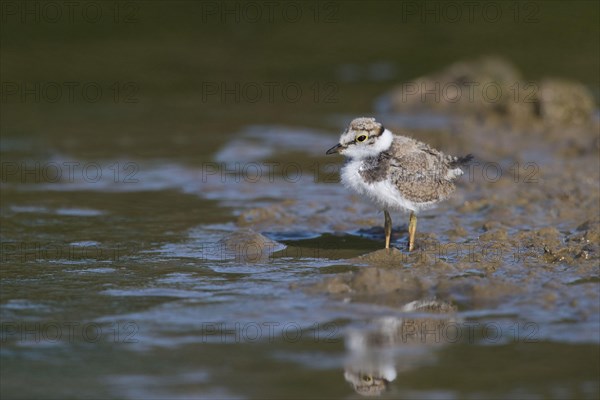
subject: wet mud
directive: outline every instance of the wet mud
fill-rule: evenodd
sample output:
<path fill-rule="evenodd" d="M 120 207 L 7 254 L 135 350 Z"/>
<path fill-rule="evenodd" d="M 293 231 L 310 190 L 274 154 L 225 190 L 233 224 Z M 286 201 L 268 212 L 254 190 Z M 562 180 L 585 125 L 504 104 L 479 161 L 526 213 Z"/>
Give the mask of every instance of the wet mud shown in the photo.
<path fill-rule="evenodd" d="M 393 213 L 392 249 L 384 250 L 383 213 L 344 188 L 338 180 L 343 157 L 325 157 L 325 151 L 337 143 L 342 128 L 357 115 L 332 115 L 319 130 L 298 126 L 248 126 L 221 140 L 210 158 L 190 162 L 174 159 L 135 158 L 135 182 L 114 180 L 114 165 L 131 165 L 115 158 L 101 161 L 106 173 L 92 184 L 79 175 L 54 181 L 19 182 L 15 174 L 2 183 L 4 229 L 10 239 L 3 246 L 3 258 L 10 266 L 3 271 L 2 316 L 7 322 L 40 317 L 53 325 L 55 317 L 83 320 L 109 331 L 117 324 L 138 329 L 130 351 L 117 352 L 124 365 L 137 356 L 140 366 L 161 365 L 164 381 L 188 376 L 187 365 L 209 371 L 206 387 L 233 388 L 245 394 L 251 381 L 259 398 L 272 393 L 273 382 L 280 382 L 280 397 L 291 396 L 289 380 L 314 371 L 302 386 L 312 396 L 316 379 L 344 399 L 350 392 L 394 398 L 435 397 L 443 389 L 455 394 L 449 398 L 482 397 L 506 398 L 525 393 L 550 393 L 546 397 L 597 398 L 598 334 L 600 327 L 600 118 L 588 92 L 579 83 L 550 78 L 539 82 L 533 103 L 515 104 L 502 96 L 497 103 L 407 102 L 392 86 L 373 105 L 373 115 L 392 131 L 413 137 L 449 154 L 476 156 L 457 183 L 457 192 L 434 209 L 419 214 L 414 252 L 407 252 L 407 215 Z M 468 79 L 496 79 L 504 92 L 525 83 L 520 72 L 508 62 L 463 62 L 421 78 L 429 84 L 464 85 Z M 142 381 L 125 368 L 123 378 L 112 382 L 117 398 L 154 396 L 155 372 L 139 369 Z M 75 378 L 41 364 L 40 375 L 69 388 Z M 39 345 L 14 331 L 6 344 L 13 351 Z M 61 166 L 73 159 L 69 154 L 51 154 L 46 162 Z M 78 346 L 64 366 L 70 368 L 82 360 Z M 234 357 L 250 364 L 241 369 L 237 361 L 215 365 L 215 361 Z M 47 358 L 60 359 L 65 353 L 60 343 L 52 343 L 57 352 Z M 90 352 L 84 362 L 98 360 L 98 353 Z M 30 376 L 30 363 L 25 364 L 21 376 Z M 263 335 L 250 335 L 258 325 Z"/>
<path fill-rule="evenodd" d="M 593 98 L 583 85 L 558 79 L 547 79 L 535 84 L 536 92 L 530 101 L 515 102 L 511 97 L 503 97 L 492 106 L 482 98 L 471 102 L 439 102 L 435 103 L 402 101 L 402 86 L 385 95 L 387 111 L 378 117 L 393 131 L 411 135 L 451 154 L 473 153 L 476 158 L 459 181 L 456 194 L 449 200 L 419 218 L 415 252 L 407 253 L 406 215 L 394 215 L 393 250 L 383 250 L 383 214 L 368 209 L 363 202 L 336 182 L 307 182 L 296 196 L 241 211 L 236 224 L 241 228 L 254 230 L 283 243 L 302 256 L 321 259 L 350 267 L 347 271 L 327 276 L 317 282 L 292 285 L 312 293 L 323 293 L 342 300 L 398 306 L 412 300 L 425 297 L 444 299 L 464 310 L 484 308 L 522 310 L 538 307 L 544 311 L 536 316 L 553 322 L 566 309 L 571 310 L 575 320 L 597 319 L 600 248 L 600 207 L 599 120 Z M 512 85 L 524 83 L 521 73 L 507 61 L 490 58 L 458 63 L 430 76 L 419 78 L 418 82 L 464 85 L 467 81 L 496 82 L 508 96 Z M 447 129 L 407 130 L 394 116 L 409 112 L 450 115 Z M 332 144 L 337 137 L 330 135 Z M 319 161 L 320 155 L 311 153 Z"/>

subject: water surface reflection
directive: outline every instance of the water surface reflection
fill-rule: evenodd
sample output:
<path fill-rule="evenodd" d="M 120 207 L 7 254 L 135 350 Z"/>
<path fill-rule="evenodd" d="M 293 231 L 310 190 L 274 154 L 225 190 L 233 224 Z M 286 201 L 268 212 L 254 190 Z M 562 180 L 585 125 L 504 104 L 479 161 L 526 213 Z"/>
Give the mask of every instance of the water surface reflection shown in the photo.
<path fill-rule="evenodd" d="M 359 329 L 349 329 L 346 335 L 345 340 L 347 351 L 347 359 L 345 366 L 344 378 L 349 382 L 357 393 L 366 396 L 376 396 L 380 395 L 389 388 L 391 382 L 396 380 L 398 374 L 433 361 L 435 348 L 444 344 L 447 340 L 448 324 L 456 320 L 455 312 L 456 308 L 448 303 L 434 300 L 416 300 L 401 307 L 402 316 L 379 317 L 369 322 L 366 327 Z"/>

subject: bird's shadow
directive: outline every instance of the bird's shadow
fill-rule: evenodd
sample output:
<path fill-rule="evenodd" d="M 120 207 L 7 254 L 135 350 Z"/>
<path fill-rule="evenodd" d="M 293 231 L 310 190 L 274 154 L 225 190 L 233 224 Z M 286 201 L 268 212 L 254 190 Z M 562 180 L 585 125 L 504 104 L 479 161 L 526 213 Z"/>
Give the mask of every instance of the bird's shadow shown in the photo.
<path fill-rule="evenodd" d="M 383 238 L 383 230 L 381 230 L 381 237 L 374 235 L 363 235 L 351 233 L 334 233 L 336 234 L 327 233 L 315 238 L 296 240 L 289 240 L 283 241 L 284 244 L 299 247 L 318 247 L 324 249 L 362 249 L 379 248 L 381 245 L 381 238 Z"/>
<path fill-rule="evenodd" d="M 286 245 L 286 249 L 272 254 L 274 258 L 288 257 L 303 258 L 321 258 L 338 259 L 351 258 L 380 250 L 384 247 L 385 236 L 383 228 L 379 227 L 373 227 L 352 232 L 334 233 L 326 233 L 317 237 L 280 240 L 278 241 Z M 401 247 L 406 246 L 407 239 L 406 228 L 398 227 L 398 233 L 393 234 L 393 239 L 392 243 L 394 247 Z"/>
<path fill-rule="evenodd" d="M 375 226 L 370 228 L 362 228 L 352 232 L 355 236 L 365 237 L 380 241 L 385 239 L 385 232 L 383 226 Z M 407 236 L 408 228 L 408 224 L 404 224 L 399 226 L 394 226 L 392 229 L 392 240 L 401 238 Z"/>

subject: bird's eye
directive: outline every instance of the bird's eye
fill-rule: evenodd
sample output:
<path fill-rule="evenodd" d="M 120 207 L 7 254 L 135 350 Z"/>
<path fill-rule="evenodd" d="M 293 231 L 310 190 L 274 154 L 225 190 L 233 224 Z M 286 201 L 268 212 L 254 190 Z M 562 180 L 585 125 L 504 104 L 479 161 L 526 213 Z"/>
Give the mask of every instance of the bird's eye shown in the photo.
<path fill-rule="evenodd" d="M 369 375 L 363 375 L 362 378 L 363 381 L 367 383 L 370 383 L 372 381 L 372 377 Z"/>
<path fill-rule="evenodd" d="M 367 138 L 367 136 L 365 135 L 361 135 L 359 136 L 355 139 L 359 142 L 364 142 Z"/>

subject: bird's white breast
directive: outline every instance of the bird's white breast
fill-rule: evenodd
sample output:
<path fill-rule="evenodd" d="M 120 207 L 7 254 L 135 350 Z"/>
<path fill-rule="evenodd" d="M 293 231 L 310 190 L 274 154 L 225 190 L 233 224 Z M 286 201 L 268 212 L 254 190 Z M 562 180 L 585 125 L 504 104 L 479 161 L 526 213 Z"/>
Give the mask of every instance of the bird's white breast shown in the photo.
<path fill-rule="evenodd" d="M 405 198 L 392 183 L 389 179 L 384 179 L 380 181 L 370 183 L 366 182 L 360 174 L 361 169 L 363 168 L 363 160 L 350 160 L 341 170 L 341 180 L 344 186 L 355 191 L 361 195 L 374 202 L 381 208 L 390 210 L 403 211 L 409 210 L 416 212 L 431 205 L 431 203 L 415 203 Z"/>

